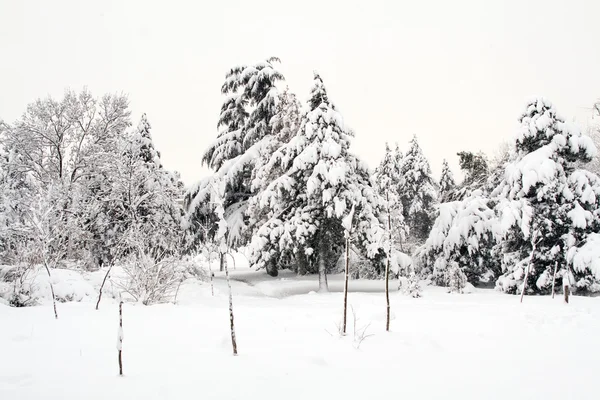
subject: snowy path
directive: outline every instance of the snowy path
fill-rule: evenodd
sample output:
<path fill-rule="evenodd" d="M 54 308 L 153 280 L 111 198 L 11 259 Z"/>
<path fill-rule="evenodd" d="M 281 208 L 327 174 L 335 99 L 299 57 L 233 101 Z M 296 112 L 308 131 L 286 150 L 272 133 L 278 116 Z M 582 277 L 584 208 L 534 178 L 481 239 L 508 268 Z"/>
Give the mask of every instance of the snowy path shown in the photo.
<path fill-rule="evenodd" d="M 385 302 L 382 293 L 351 293 L 349 299 L 359 318 L 359 326 L 370 324 L 367 333 L 372 334 L 357 351 L 352 344 L 352 318 L 350 314 L 350 335 L 341 338 L 334 334 L 341 315 L 342 293 L 296 295 L 284 297 L 314 287 L 313 279 L 259 278 L 242 271 L 232 271 L 235 277 L 251 283 L 234 282 L 236 323 L 240 356 L 232 357 L 228 328 L 226 285 L 219 276 L 215 281 L 217 295 L 211 298 L 209 286 L 187 285 L 181 292 L 179 305 L 144 306 L 128 304 L 124 306 L 124 378 L 117 377 L 116 347 L 117 325 L 117 305 L 109 299 L 95 312 L 92 303 L 59 304 L 60 320 L 54 320 L 50 306 L 16 309 L 0 305 L 0 399 L 36 400 L 153 399 L 287 399 L 366 399 L 378 397 L 398 397 L 412 399 L 596 399 L 597 362 L 600 358 L 600 298 L 574 298 L 569 306 L 547 297 L 526 297 L 524 305 L 518 304 L 518 298 L 487 290 L 467 295 L 449 295 L 439 288 L 426 288 L 424 299 L 414 299 L 392 293 L 392 333 L 384 332 Z M 334 289 L 338 278 L 332 276 L 331 282 Z"/>

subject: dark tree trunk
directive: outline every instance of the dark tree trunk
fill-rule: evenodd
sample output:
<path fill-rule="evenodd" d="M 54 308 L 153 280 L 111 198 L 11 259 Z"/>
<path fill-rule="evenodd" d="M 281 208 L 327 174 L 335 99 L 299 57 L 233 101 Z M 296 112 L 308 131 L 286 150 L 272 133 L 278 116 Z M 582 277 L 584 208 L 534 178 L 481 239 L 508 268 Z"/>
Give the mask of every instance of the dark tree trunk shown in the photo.
<path fill-rule="evenodd" d="M 391 220 L 389 206 L 389 192 L 386 192 L 387 202 L 387 213 L 388 233 L 388 237 L 389 243 L 387 259 L 386 263 L 385 276 L 385 283 L 386 305 L 386 331 L 389 331 L 390 325 L 390 309 L 389 286 L 389 282 L 390 260 L 392 248 Z"/>
<path fill-rule="evenodd" d="M 537 236 L 533 235 L 531 243 L 532 243 L 532 250 L 527 268 L 526 269 L 525 275 L 522 292 L 521 295 L 520 300 L 521 304 L 523 302 L 523 298 L 526 290 L 529 273 L 534 260 L 534 258 L 537 242 L 536 244 L 535 237 Z"/>
<path fill-rule="evenodd" d="M 122 349 L 123 333 L 123 326 L 122 309 L 123 303 L 121 300 L 119 303 L 119 323 L 118 344 L 118 355 L 119 375 L 123 377 Z"/>
<path fill-rule="evenodd" d="M 100 309 L 99 308 L 99 305 L 102 297 L 103 289 L 104 286 L 111 270 L 112 268 L 112 264 L 111 264 L 108 269 L 103 279 L 101 286 L 99 290 L 99 294 L 98 299 L 96 305 L 96 310 Z"/>
<path fill-rule="evenodd" d="M 319 254 L 318 268 L 319 280 L 319 292 L 329 292 L 328 285 L 326 272 L 325 255 L 326 254 Z"/>
<path fill-rule="evenodd" d="M 342 334 L 346 335 L 347 315 L 347 304 L 348 290 L 349 268 L 349 237 L 346 238 L 345 261 L 345 273 L 344 292 L 344 296 L 343 319 L 343 323 Z"/>
<path fill-rule="evenodd" d="M 55 318 L 56 319 L 58 319 L 57 308 L 55 294 L 51 275 L 50 270 L 46 261 L 44 261 L 44 265 L 48 275 L 52 298 L 53 303 L 53 307 Z"/>
<path fill-rule="evenodd" d="M 229 306 L 230 322 L 231 342 L 232 340 L 233 356 L 237 356 L 238 352 L 237 351 L 237 344 L 235 332 L 234 321 L 233 307 L 232 296 L 232 292 L 230 280 L 227 265 L 227 263 L 224 264 L 226 278 L 228 286 L 229 298 Z M 221 258 L 224 258 L 224 254 L 221 254 Z"/>

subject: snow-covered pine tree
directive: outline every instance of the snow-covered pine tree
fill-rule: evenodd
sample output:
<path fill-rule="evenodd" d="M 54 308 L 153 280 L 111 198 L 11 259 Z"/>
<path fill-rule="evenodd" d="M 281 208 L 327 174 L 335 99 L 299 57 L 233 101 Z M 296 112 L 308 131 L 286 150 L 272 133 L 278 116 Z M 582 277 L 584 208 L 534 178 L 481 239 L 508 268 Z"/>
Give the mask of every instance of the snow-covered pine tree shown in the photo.
<path fill-rule="evenodd" d="M 252 188 L 253 175 L 258 169 L 261 156 L 273 138 L 271 121 L 277 112 L 276 108 L 279 96 L 276 84 L 285 78 L 274 66 L 280 60 L 274 57 L 248 67 L 244 65 L 233 68 L 227 73 L 225 82 L 222 87 L 222 93 L 226 96 L 217 127 L 219 131 L 217 139 L 205 152 L 202 159 L 203 163 L 215 170 L 215 174 L 201 181 L 186 194 L 187 219 L 189 228 L 194 231 L 194 219 L 211 219 L 212 215 L 206 215 L 204 205 L 210 197 L 211 186 L 215 180 L 224 180 L 227 186 L 224 203 L 225 207 L 224 219 L 228 220 L 230 245 L 241 244 L 251 235 L 246 231 L 247 225 L 246 213 L 249 199 L 255 194 Z"/>
<path fill-rule="evenodd" d="M 349 151 L 350 139 L 354 134 L 345 126 L 341 115 L 329 99 L 322 80 L 316 72 L 308 104 L 308 112 L 302 116 L 299 130 L 289 141 L 273 153 L 269 163 L 278 176 L 261 190 L 254 201 L 255 207 L 263 209 L 263 217 L 255 222 L 257 227 L 251 243 L 251 265 L 266 268 L 269 273 L 276 274 L 281 260 L 294 260 L 303 271 L 320 274 L 320 290 L 327 290 L 326 272 L 334 266 L 343 249 L 344 241 L 342 219 L 355 204 L 356 211 L 354 231 L 357 237 L 355 242 L 371 257 L 382 256 L 381 241 L 384 231 L 377 217 L 380 205 L 380 199 L 369 180 L 369 170 Z"/>
<path fill-rule="evenodd" d="M 398 143 L 395 144 L 394 157 L 394 161 L 396 172 L 398 176 L 400 181 L 402 180 L 401 172 L 401 168 L 403 160 L 403 155 L 401 151 Z"/>
<path fill-rule="evenodd" d="M 398 191 L 401 185 L 401 179 L 399 172 L 396 155 L 392 153 L 387 143 L 383 159 L 375 172 L 374 178 L 380 195 L 383 202 L 383 219 L 387 221 L 388 213 L 391 220 L 391 229 L 389 233 L 391 236 L 391 243 L 394 253 L 398 250 L 402 251 L 404 242 L 406 241 L 408 234 L 408 227 L 404 220 L 402 205 Z M 406 275 L 406 271 L 397 271 Z M 387 222 L 383 224 L 387 226 Z"/>
<path fill-rule="evenodd" d="M 415 259 L 424 272 L 430 272 L 435 282 L 439 285 L 446 286 L 450 283 L 447 278 L 450 265 L 457 265 L 463 272 L 470 283 L 477 285 L 482 277 L 491 273 L 496 278 L 500 273 L 500 262 L 495 247 L 501 237 L 501 233 L 494 207 L 494 203 L 481 190 L 477 190 L 463 200 L 441 203 L 439 207 L 439 212 L 426 242 L 418 251 Z"/>
<path fill-rule="evenodd" d="M 508 228 L 503 244 L 503 275 L 496 284 L 506 292 L 515 293 L 523 284 L 526 266 L 532 260 L 526 284 L 527 291 L 535 293 L 550 293 L 555 266 L 558 261 L 559 276 L 567 275 L 572 258 L 567 255 L 576 253 L 578 247 L 600 228 L 598 213 L 600 202 L 600 182 L 597 176 L 589 172 L 574 169 L 575 163 L 588 161 L 597 153 L 592 140 L 558 115 L 553 105 L 545 99 L 535 99 L 528 104 L 520 119 L 520 127 L 515 146 L 515 153 L 506 167 L 504 179 L 492 195 L 499 198 L 497 209 L 503 225 Z M 588 289 L 594 280 L 592 271 L 584 267 L 579 270 L 582 291 Z"/>
<path fill-rule="evenodd" d="M 452 193 L 455 189 L 456 185 L 453 174 L 446 159 L 444 159 L 443 163 L 441 176 L 439 184 L 440 198 L 441 202 L 444 202 L 448 195 Z"/>
<path fill-rule="evenodd" d="M 435 183 L 431 174 L 430 166 L 419 145 L 415 135 L 411 141 L 411 146 L 409 150 L 403 158 L 401 169 L 401 174 L 402 182 L 399 189 L 399 193 L 403 208 L 403 215 L 409 227 L 411 237 L 414 242 L 421 243 L 427 238 L 435 217 L 435 207 L 438 201 Z"/>
<path fill-rule="evenodd" d="M 474 153 L 467 151 L 463 151 L 456 154 L 459 156 L 459 165 L 464 174 L 464 180 L 461 186 L 466 186 L 475 183 L 482 185 L 488 176 L 489 171 L 487 158 L 483 152 Z"/>

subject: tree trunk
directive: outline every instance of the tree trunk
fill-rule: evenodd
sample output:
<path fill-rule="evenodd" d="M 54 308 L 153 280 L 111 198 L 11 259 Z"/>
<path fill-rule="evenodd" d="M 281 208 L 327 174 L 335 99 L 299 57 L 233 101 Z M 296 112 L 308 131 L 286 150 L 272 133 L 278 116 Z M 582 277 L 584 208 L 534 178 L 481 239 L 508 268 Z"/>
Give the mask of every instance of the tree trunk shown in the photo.
<path fill-rule="evenodd" d="M 123 335 L 123 327 L 122 308 L 123 304 L 122 299 L 119 303 L 119 322 L 118 339 L 117 343 L 118 355 L 119 375 L 123 377 L 122 349 Z"/>
<path fill-rule="evenodd" d="M 215 297 L 214 296 L 214 290 L 213 279 L 214 273 L 213 275 L 212 269 L 210 265 L 210 259 L 209 261 L 209 272 L 210 278 L 211 292 L 211 296 Z"/>
<path fill-rule="evenodd" d="M 344 335 L 346 334 L 347 318 L 347 303 L 348 291 L 349 269 L 349 237 L 346 237 L 345 261 L 345 272 L 344 295 L 343 318 L 342 334 Z"/>
<path fill-rule="evenodd" d="M 50 270 L 48 266 L 47 261 L 44 260 L 44 265 L 48 275 L 49 279 L 49 283 L 52 297 L 54 314 L 55 315 L 55 319 L 58 319 L 57 308 L 55 294 L 51 275 Z"/>
<path fill-rule="evenodd" d="M 523 285 L 522 293 L 521 294 L 520 301 L 522 304 L 525 292 L 527 285 L 528 276 L 530 271 L 531 266 L 533 262 L 536 248 L 536 244 L 537 244 L 534 238 L 532 238 L 532 250 L 530 258 L 528 265 L 526 269 L 525 277 Z"/>
<path fill-rule="evenodd" d="M 563 277 L 563 287 L 564 299 L 565 303 L 569 304 L 570 288 L 570 271 L 571 270 L 567 269 L 567 273 Z"/>
<path fill-rule="evenodd" d="M 223 272 L 224 270 L 224 265 L 226 262 L 225 258 L 223 254 L 221 254 L 220 259 L 220 272 Z"/>
<path fill-rule="evenodd" d="M 389 206 L 389 192 L 386 192 L 387 198 L 387 211 L 388 233 L 388 237 L 389 243 L 385 274 L 385 283 L 386 305 L 386 331 L 390 332 L 389 331 L 390 325 L 390 309 L 389 286 L 389 281 L 390 261 L 392 246 L 391 220 Z"/>
<path fill-rule="evenodd" d="M 297 254 L 296 259 L 298 267 L 298 272 L 297 272 L 299 276 L 303 276 L 307 274 L 307 270 L 306 265 L 307 267 L 307 262 L 306 255 L 303 250 L 300 250 Z"/>
<path fill-rule="evenodd" d="M 113 264 L 111 263 L 105 275 L 100 288 L 99 290 L 99 294 L 95 309 L 98 310 L 102 295 L 103 291 L 103 288 L 107 279 L 112 268 Z"/>
<path fill-rule="evenodd" d="M 554 273 L 553 272 L 552 289 L 552 298 L 556 297 L 555 296 L 555 280 L 557 272 L 557 266 L 558 262 L 555 262 Z"/>
<path fill-rule="evenodd" d="M 233 351 L 233 355 L 237 357 L 237 344 L 234 325 L 233 303 L 232 300 L 232 292 L 230 280 L 228 270 L 227 263 L 221 263 L 224 265 L 226 278 L 228 287 L 229 297 L 229 304 L 230 324 L 231 338 Z M 221 254 L 221 260 L 225 259 L 224 258 L 224 254 Z"/>
<path fill-rule="evenodd" d="M 325 257 L 325 253 L 324 255 L 321 251 L 321 254 L 319 254 L 318 268 L 319 280 L 319 292 L 329 292 L 326 273 Z"/>

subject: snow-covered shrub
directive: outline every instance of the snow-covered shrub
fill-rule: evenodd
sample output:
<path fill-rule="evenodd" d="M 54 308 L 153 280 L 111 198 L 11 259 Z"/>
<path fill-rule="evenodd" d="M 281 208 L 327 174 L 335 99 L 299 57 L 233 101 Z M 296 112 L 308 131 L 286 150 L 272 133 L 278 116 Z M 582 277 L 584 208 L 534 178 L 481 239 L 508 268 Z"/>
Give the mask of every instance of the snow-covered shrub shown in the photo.
<path fill-rule="evenodd" d="M 198 268 L 194 263 L 188 262 L 183 262 L 175 257 L 168 257 L 161 259 L 156 259 L 146 252 L 136 252 L 136 254 L 129 258 L 123 266 L 123 269 L 127 278 L 122 282 L 115 282 L 121 289 L 124 292 L 131 296 L 134 301 L 147 305 L 167 302 L 172 300 L 176 292 L 179 285 L 191 274 L 202 274 L 202 269 Z"/>
<path fill-rule="evenodd" d="M 462 293 L 468 282 L 466 276 L 462 270 L 457 262 L 452 262 L 450 266 L 447 270 L 445 279 L 450 293 Z"/>
<path fill-rule="evenodd" d="M 14 266 L 0 266 L 0 297 L 7 302 L 10 306 L 17 307 L 22 307 L 31 306 L 36 304 L 36 300 L 33 293 L 32 280 L 33 282 L 32 269 L 28 265 L 21 263 Z"/>
<path fill-rule="evenodd" d="M 440 204 L 438 217 L 425 244 L 418 251 L 417 255 L 418 263 L 422 268 L 431 273 L 434 281 L 439 285 L 446 285 L 446 273 L 451 263 L 457 263 L 470 282 L 476 285 L 483 276 L 490 271 L 499 276 L 499 263 L 494 254 L 494 246 L 500 236 L 499 225 L 493 208 L 494 204 L 484 194 L 481 190 L 477 190 L 463 200 Z"/>
<path fill-rule="evenodd" d="M 93 299 L 96 295 L 96 291 L 92 285 L 87 279 L 84 272 L 68 269 L 55 268 L 51 270 L 51 278 L 49 277 L 45 268 L 39 265 L 31 266 L 22 264 L 15 266 L 0 268 L 0 296 L 9 302 L 10 306 L 19 307 L 31 306 L 53 301 L 50 284 L 52 281 L 56 302 L 79 302 Z"/>
<path fill-rule="evenodd" d="M 410 296 L 414 298 L 422 297 L 422 289 L 418 275 L 414 274 L 408 276 L 399 276 L 399 285 L 398 289 L 401 294 Z"/>

